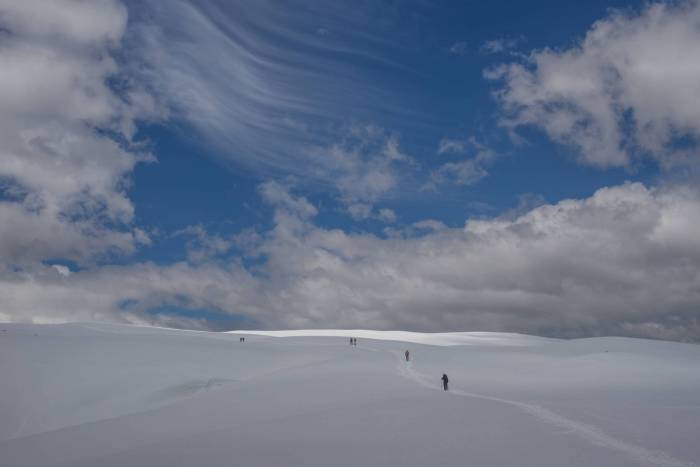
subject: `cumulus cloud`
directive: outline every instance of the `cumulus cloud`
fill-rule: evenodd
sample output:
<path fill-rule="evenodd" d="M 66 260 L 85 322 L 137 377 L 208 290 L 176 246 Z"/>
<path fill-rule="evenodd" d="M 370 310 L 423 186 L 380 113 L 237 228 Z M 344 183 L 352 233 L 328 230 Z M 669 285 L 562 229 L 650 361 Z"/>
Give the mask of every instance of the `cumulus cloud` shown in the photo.
<path fill-rule="evenodd" d="M 688 333 L 700 303 L 700 241 L 696 235 L 700 213 L 700 193 L 689 187 L 648 188 L 636 182 L 598 190 L 589 198 L 542 205 L 512 218 L 501 217 L 468 221 L 463 229 L 448 228 L 438 222 L 426 221 L 415 225 L 420 234 L 388 238 L 324 229 L 315 225 L 309 201 L 275 185 L 261 190 L 276 210 L 275 226 L 247 244 L 246 256 L 262 260 L 250 270 L 238 262 L 179 263 L 164 267 L 146 263 L 76 272 L 66 277 L 39 269 L 31 274 L 5 271 L 0 282 L 1 296 L 6 297 L 4 311 L 14 319 L 57 320 L 78 319 L 149 320 L 144 310 L 164 303 L 193 308 L 205 307 L 233 314 L 243 314 L 262 327 L 364 327 L 388 329 L 517 331 L 558 335 L 619 334 L 698 339 L 700 335 Z"/>
<path fill-rule="evenodd" d="M 574 148 L 581 162 L 599 167 L 629 166 L 642 157 L 651 157 L 665 167 L 697 161 L 697 142 L 700 131 L 700 69 L 696 65 L 700 60 L 700 5 L 696 2 L 653 3 L 636 13 L 616 11 L 593 25 L 579 44 L 567 49 L 546 49 L 533 51 L 525 61 L 501 65 L 486 72 L 486 78 L 501 81 L 496 94 L 504 112 L 502 124 L 511 129 L 527 126 L 540 128 L 555 141 Z"/>
<path fill-rule="evenodd" d="M 160 115 L 157 106 L 142 89 L 125 82 L 119 94 L 110 87 L 107 81 L 121 79 L 113 54 L 126 30 L 127 10 L 117 1 L 82 2 L 61 0 L 49 4 L 36 0 L 17 2 L 2 0 L 0 4 L 0 28 L 4 32 L 0 51 L 0 169 L 0 260 L 19 265 L 49 257 L 69 259 L 80 262 L 114 251 L 132 252 L 139 243 L 148 241 L 142 232 L 129 227 L 135 209 L 126 195 L 127 177 L 137 163 L 151 159 L 150 155 L 138 149 L 133 139 L 136 118 L 156 118 Z"/>

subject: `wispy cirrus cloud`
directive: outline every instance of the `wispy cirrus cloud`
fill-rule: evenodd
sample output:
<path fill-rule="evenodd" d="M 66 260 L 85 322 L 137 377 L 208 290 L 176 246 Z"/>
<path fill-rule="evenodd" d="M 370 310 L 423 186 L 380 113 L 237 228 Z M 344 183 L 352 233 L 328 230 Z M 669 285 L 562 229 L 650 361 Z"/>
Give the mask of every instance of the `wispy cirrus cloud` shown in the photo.
<path fill-rule="evenodd" d="M 176 0 L 166 5 L 152 2 L 132 21 L 131 36 L 137 51 L 135 71 L 172 106 L 174 117 L 194 128 L 194 136 L 226 162 L 262 171 L 268 176 L 293 174 L 331 181 L 333 174 L 322 172 L 323 166 L 316 166 L 315 148 L 332 145 L 342 138 L 348 121 L 373 121 L 376 116 L 401 111 L 401 105 L 391 89 L 380 85 L 372 76 L 379 72 L 404 70 L 383 52 L 395 46 L 385 28 L 372 27 L 375 21 L 364 5 L 309 1 L 279 2 L 270 0 L 225 2 L 213 0 L 198 2 Z"/>

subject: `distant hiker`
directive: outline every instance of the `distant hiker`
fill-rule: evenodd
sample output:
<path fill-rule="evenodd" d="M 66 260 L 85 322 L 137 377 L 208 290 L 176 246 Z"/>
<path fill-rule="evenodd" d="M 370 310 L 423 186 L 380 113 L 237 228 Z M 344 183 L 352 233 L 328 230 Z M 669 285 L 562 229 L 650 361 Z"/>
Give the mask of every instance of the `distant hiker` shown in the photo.
<path fill-rule="evenodd" d="M 354 345 L 353 339 L 351 336 L 350 341 L 351 342 L 349 342 L 351 346 Z"/>
<path fill-rule="evenodd" d="M 239 342 L 245 342 L 245 338 L 244 337 L 240 337 L 239 340 Z"/>
<path fill-rule="evenodd" d="M 448 382 L 449 380 L 447 375 L 445 374 L 443 374 L 441 379 L 443 384 L 443 388 L 445 392 L 446 391 L 448 390 Z"/>
<path fill-rule="evenodd" d="M 408 363 L 409 360 L 409 352 L 407 349 L 405 352 L 405 358 Z"/>

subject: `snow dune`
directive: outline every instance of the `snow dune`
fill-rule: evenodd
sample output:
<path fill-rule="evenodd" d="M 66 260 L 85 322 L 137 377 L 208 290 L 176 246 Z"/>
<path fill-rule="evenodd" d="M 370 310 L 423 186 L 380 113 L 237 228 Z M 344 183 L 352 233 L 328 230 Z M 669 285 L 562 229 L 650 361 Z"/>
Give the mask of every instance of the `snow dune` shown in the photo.
<path fill-rule="evenodd" d="M 495 466 L 633 466 L 690 467 L 700 465 L 700 346 L 622 338 L 561 340 L 502 333 L 460 333 L 426 334 L 396 331 L 334 330 L 213 333 L 100 324 L 40 325 L 0 324 L 0 466 L 171 466 L 176 465 L 239 466 L 415 466 L 438 465 Z M 445 371 L 450 377 L 450 392 L 441 391 L 439 378 Z M 347 345 L 349 336 L 358 337 L 358 347 Z M 404 362 L 404 350 L 410 350 L 412 362 Z"/>

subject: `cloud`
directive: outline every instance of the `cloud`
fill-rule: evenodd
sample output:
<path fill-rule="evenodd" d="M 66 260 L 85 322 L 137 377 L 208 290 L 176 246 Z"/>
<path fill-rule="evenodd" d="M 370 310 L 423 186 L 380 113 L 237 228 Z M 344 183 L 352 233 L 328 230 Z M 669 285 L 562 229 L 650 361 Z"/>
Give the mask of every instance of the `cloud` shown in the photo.
<path fill-rule="evenodd" d="M 453 153 L 461 153 L 465 152 L 468 147 L 468 141 L 443 138 L 439 143 L 438 154 Z"/>
<path fill-rule="evenodd" d="M 336 191 L 341 202 L 347 205 L 365 204 L 370 205 L 387 196 L 400 187 L 404 173 L 410 166 L 412 159 L 401 151 L 398 135 L 389 134 L 382 128 L 372 125 L 356 125 L 347 131 L 341 140 L 328 146 L 319 146 L 310 150 L 311 166 L 308 170 L 312 177 L 333 180 L 333 185 L 329 188 Z"/>
<path fill-rule="evenodd" d="M 700 5 L 696 2 L 652 3 L 637 13 L 617 11 L 594 23 L 580 43 L 568 49 L 546 49 L 533 51 L 524 62 L 513 62 L 486 71 L 486 77 L 501 82 L 496 95 L 504 113 L 501 124 L 513 130 L 528 125 L 540 128 L 554 141 L 572 147 L 582 163 L 599 167 L 630 166 L 643 157 L 650 157 L 666 168 L 697 161 L 697 143 L 700 132 L 700 70 L 696 65 L 700 60 Z"/>
<path fill-rule="evenodd" d="M 252 169 L 270 176 L 282 177 L 293 174 L 310 182 L 332 183 L 334 174 L 316 166 L 316 148 L 331 146 L 343 137 L 346 120 L 367 121 L 379 112 L 400 113 L 403 107 L 390 88 L 382 86 L 387 70 L 407 71 L 387 58 L 383 52 L 394 44 L 387 39 L 388 30 L 361 6 L 303 0 L 294 4 L 267 0 L 199 1 L 174 0 L 166 5 L 149 1 L 136 9 L 127 38 L 131 47 L 132 72 L 145 82 L 172 108 L 172 118 L 193 129 L 193 137 L 223 162 Z M 371 8 L 375 12 L 390 13 L 380 6 Z M 383 80 L 372 79 L 381 73 Z"/>
<path fill-rule="evenodd" d="M 441 185 L 447 183 L 458 185 L 474 185 L 489 174 L 487 168 L 497 159 L 497 154 L 490 148 L 472 137 L 467 140 L 442 139 L 439 144 L 438 155 L 450 155 L 466 153 L 472 153 L 471 158 L 453 161 L 445 163 L 431 173 L 430 180 L 423 186 L 423 190 L 435 190 Z"/>
<path fill-rule="evenodd" d="M 289 189 L 280 183 L 273 181 L 269 181 L 261 185 L 259 190 L 264 200 L 273 205 L 283 207 L 285 212 L 289 212 L 297 216 L 302 219 L 308 219 L 314 217 L 318 212 L 317 208 L 310 203 L 306 198 L 293 196 L 289 194 Z"/>
<path fill-rule="evenodd" d="M 473 185 L 489 174 L 478 160 L 467 160 L 459 162 L 449 162 L 443 165 L 436 171 L 432 173 L 431 181 L 434 185 L 438 185 L 449 182 L 459 185 Z"/>
<path fill-rule="evenodd" d="M 395 212 L 391 209 L 387 208 L 381 208 L 378 213 L 378 218 L 383 221 L 387 223 L 392 223 L 396 222 L 397 218 L 397 216 Z"/>
<path fill-rule="evenodd" d="M 455 55 L 463 56 L 467 53 L 468 49 L 466 42 L 460 41 L 455 43 L 449 48 L 449 52 Z"/>
<path fill-rule="evenodd" d="M 337 87 L 348 86 L 343 98 L 371 101 L 376 91 L 356 84 L 351 69 L 340 82 L 323 81 L 336 59 L 316 61 L 317 55 L 352 54 L 357 60 L 382 61 L 364 49 L 348 51 L 344 42 L 327 42 L 352 30 L 343 20 L 326 25 L 334 33 L 319 39 L 318 25 L 284 7 L 259 25 L 266 2 L 253 4 L 230 29 L 219 17 L 216 3 L 173 2 L 147 11 L 164 20 L 158 28 L 138 16 L 128 22 L 125 8 L 116 1 L 0 2 L 0 66 L 0 292 L 3 320 L 45 322 L 100 320 L 199 327 L 213 326 L 206 320 L 156 314 L 162 307 L 211 310 L 247 319 L 258 328 L 365 327 L 384 329 L 516 331 L 564 336 L 616 334 L 700 340 L 697 322 L 700 253 L 700 195 L 694 186 L 664 185 L 652 189 L 636 182 L 602 189 L 587 198 L 549 204 L 535 195 L 524 197 L 517 208 L 493 218 L 466 219 L 464 228 L 451 228 L 433 219 L 387 228 L 383 236 L 320 227 L 317 206 L 294 191 L 295 178 L 261 183 L 258 193 L 274 212 L 271 228 L 224 237 L 195 224 L 174 234 L 187 239 L 185 260 L 169 264 L 123 261 L 112 266 L 101 260 L 115 253 L 128 254 L 152 240 L 134 224 L 134 207 L 126 192 L 135 166 L 153 159 L 136 139 L 138 121 L 166 118 L 161 98 L 172 93 L 171 111 L 226 147 L 233 141 L 231 159 L 283 169 L 303 166 L 303 176 L 336 186 L 336 195 L 351 214 L 394 223 L 397 214 L 379 204 L 402 186 L 403 176 L 414 161 L 402 150 L 399 137 L 375 126 L 360 125 L 310 141 L 305 133 L 342 107 Z M 692 154 L 681 140 L 696 137 L 695 73 L 693 57 L 697 6 L 654 4 L 635 16 L 615 14 L 595 24 L 580 46 L 566 51 L 534 51 L 527 63 L 510 64 L 488 73 L 504 81 L 499 97 L 505 111 L 504 124 L 514 129 L 527 124 L 542 127 L 553 139 L 577 147 L 584 162 L 603 166 L 631 164 L 640 147 L 664 164 L 680 163 Z M 485 176 L 496 154 L 475 140 L 443 140 L 437 148 L 442 164 L 433 173 L 433 183 L 470 184 Z M 142 56 L 133 56 L 121 46 L 127 40 L 144 40 Z M 280 37 L 313 55 L 290 55 Z M 278 132 L 285 137 L 274 142 L 266 136 Z M 642 102 L 644 93 L 660 112 Z"/>
<path fill-rule="evenodd" d="M 235 244 L 234 239 L 211 234 L 205 230 L 203 226 L 199 225 L 193 225 L 177 231 L 172 236 L 184 236 L 188 238 L 186 246 L 187 254 L 187 260 L 192 263 L 201 263 L 209 260 L 213 260 L 229 251 Z"/>
<path fill-rule="evenodd" d="M 385 223 L 394 223 L 397 219 L 397 215 L 392 209 L 386 208 L 381 208 L 376 211 L 372 205 L 360 203 L 356 203 L 348 206 L 347 209 L 348 212 L 354 220 L 360 220 L 375 219 Z"/>
<path fill-rule="evenodd" d="M 30 0 L 21 2 L 0 1 L 0 27 L 4 34 L 0 49 L 0 154 L 0 184 L 3 188 L 0 197 L 0 260 L 21 266 L 28 262 L 54 257 L 86 262 L 115 251 L 131 252 L 140 244 L 148 241 L 143 232 L 130 228 L 134 209 L 126 194 L 129 174 L 138 163 L 153 159 L 133 141 L 136 119 L 154 119 L 162 116 L 156 103 L 138 86 L 121 75 L 114 53 L 123 37 L 127 21 L 127 10 L 117 1 L 80 2 L 63 0 L 49 3 Z M 108 84 L 122 81 L 121 91 L 117 92 Z"/>
<path fill-rule="evenodd" d="M 53 268 L 20 273 L 5 270 L 0 281 L 0 296 L 5 297 L 3 311 L 15 320 L 53 321 L 83 319 L 102 319 L 143 322 L 153 318 L 144 310 L 166 304 L 195 308 L 206 308 L 246 317 L 262 328 L 363 327 L 386 329 L 516 331 L 564 336 L 618 334 L 700 340 L 700 334 L 690 332 L 700 301 L 697 293 L 700 258 L 700 241 L 696 234 L 700 217 L 700 194 L 693 188 L 679 186 L 650 189 L 636 182 L 599 190 L 588 198 L 541 205 L 514 217 L 469 220 L 463 229 L 448 228 L 439 223 L 426 221 L 415 226 L 417 235 L 384 237 L 321 228 L 313 223 L 308 201 L 277 185 L 260 190 L 275 194 L 266 198 L 275 208 L 275 225 L 271 230 L 258 233 L 245 254 L 260 261 L 249 269 L 238 262 L 178 263 L 164 267 L 148 263 L 83 270 L 62 278 Z"/>
<path fill-rule="evenodd" d="M 55 264 L 51 266 L 63 277 L 68 277 L 72 273 L 70 269 L 67 266 Z"/>
<path fill-rule="evenodd" d="M 489 54 L 496 54 L 506 52 L 512 49 L 514 49 L 523 38 L 500 38 L 498 39 L 488 40 L 484 42 L 480 48 L 481 52 Z"/>
<path fill-rule="evenodd" d="M 372 214 L 372 206 L 368 204 L 356 203 L 356 204 L 349 205 L 347 209 L 353 219 L 358 220 L 362 220 L 370 218 Z"/>

